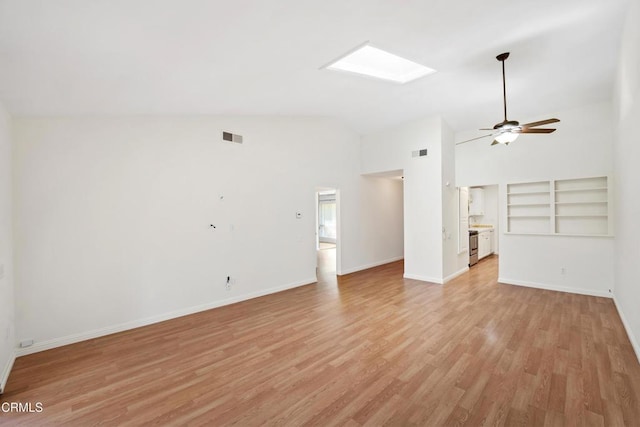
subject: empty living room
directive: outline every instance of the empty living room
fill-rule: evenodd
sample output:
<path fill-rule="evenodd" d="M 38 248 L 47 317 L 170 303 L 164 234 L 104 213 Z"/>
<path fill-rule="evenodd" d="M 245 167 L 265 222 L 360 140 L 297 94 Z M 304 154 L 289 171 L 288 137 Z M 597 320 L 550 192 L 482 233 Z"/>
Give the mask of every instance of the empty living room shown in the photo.
<path fill-rule="evenodd" d="M 129 425 L 562 426 L 637 426 L 640 422 L 640 188 L 640 143 L 633 133 L 640 118 L 640 0 L 436 2 L 247 0 L 238 2 L 190 0 L 0 0 L 0 425 Z"/>

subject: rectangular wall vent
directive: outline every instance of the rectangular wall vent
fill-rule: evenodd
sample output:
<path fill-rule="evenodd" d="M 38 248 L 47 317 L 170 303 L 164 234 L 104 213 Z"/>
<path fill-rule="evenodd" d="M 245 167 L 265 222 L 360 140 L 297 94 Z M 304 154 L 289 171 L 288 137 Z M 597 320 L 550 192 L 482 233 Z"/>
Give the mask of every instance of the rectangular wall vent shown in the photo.
<path fill-rule="evenodd" d="M 222 134 L 222 140 L 237 143 L 243 143 L 243 137 L 240 135 L 234 134 L 229 132 L 223 131 Z"/>
<path fill-rule="evenodd" d="M 418 150 L 412 151 L 412 157 L 420 157 L 427 156 L 427 149 L 422 149 Z"/>

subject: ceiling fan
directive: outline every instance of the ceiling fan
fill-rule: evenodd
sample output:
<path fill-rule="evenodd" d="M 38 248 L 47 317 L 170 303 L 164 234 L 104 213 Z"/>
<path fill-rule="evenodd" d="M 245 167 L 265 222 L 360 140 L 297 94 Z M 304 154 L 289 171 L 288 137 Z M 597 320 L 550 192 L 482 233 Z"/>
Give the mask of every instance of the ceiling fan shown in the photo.
<path fill-rule="evenodd" d="M 491 129 L 485 128 L 479 130 L 489 130 L 493 131 L 492 133 L 456 143 L 456 145 L 465 143 L 490 136 L 494 136 L 494 140 L 491 145 L 502 144 L 507 145 L 515 140 L 519 134 L 541 134 L 554 132 L 556 128 L 538 128 L 538 126 L 559 122 L 559 119 L 553 118 L 520 125 L 518 121 L 508 120 L 507 117 L 506 94 L 505 67 L 504 62 L 510 56 L 508 51 L 497 56 L 496 59 L 502 63 L 503 92 L 504 112 L 504 121 L 497 124 Z"/>

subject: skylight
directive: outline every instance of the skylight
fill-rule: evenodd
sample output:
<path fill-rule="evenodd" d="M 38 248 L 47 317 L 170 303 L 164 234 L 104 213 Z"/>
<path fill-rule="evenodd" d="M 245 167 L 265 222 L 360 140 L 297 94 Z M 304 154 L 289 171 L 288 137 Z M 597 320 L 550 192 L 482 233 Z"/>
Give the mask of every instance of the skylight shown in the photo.
<path fill-rule="evenodd" d="M 409 60 L 374 47 L 368 44 L 365 44 L 326 66 L 328 70 L 344 71 L 372 77 L 403 84 L 435 72 L 435 70 Z"/>

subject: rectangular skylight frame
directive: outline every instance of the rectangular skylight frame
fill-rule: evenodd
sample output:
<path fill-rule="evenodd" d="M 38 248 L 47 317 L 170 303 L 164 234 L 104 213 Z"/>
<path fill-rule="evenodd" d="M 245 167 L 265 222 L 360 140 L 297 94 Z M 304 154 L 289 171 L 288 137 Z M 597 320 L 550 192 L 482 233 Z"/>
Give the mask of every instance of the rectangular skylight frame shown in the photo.
<path fill-rule="evenodd" d="M 325 69 L 358 75 L 401 84 L 405 84 L 434 73 L 436 70 L 371 45 L 368 41 L 367 41 L 321 68 Z"/>

